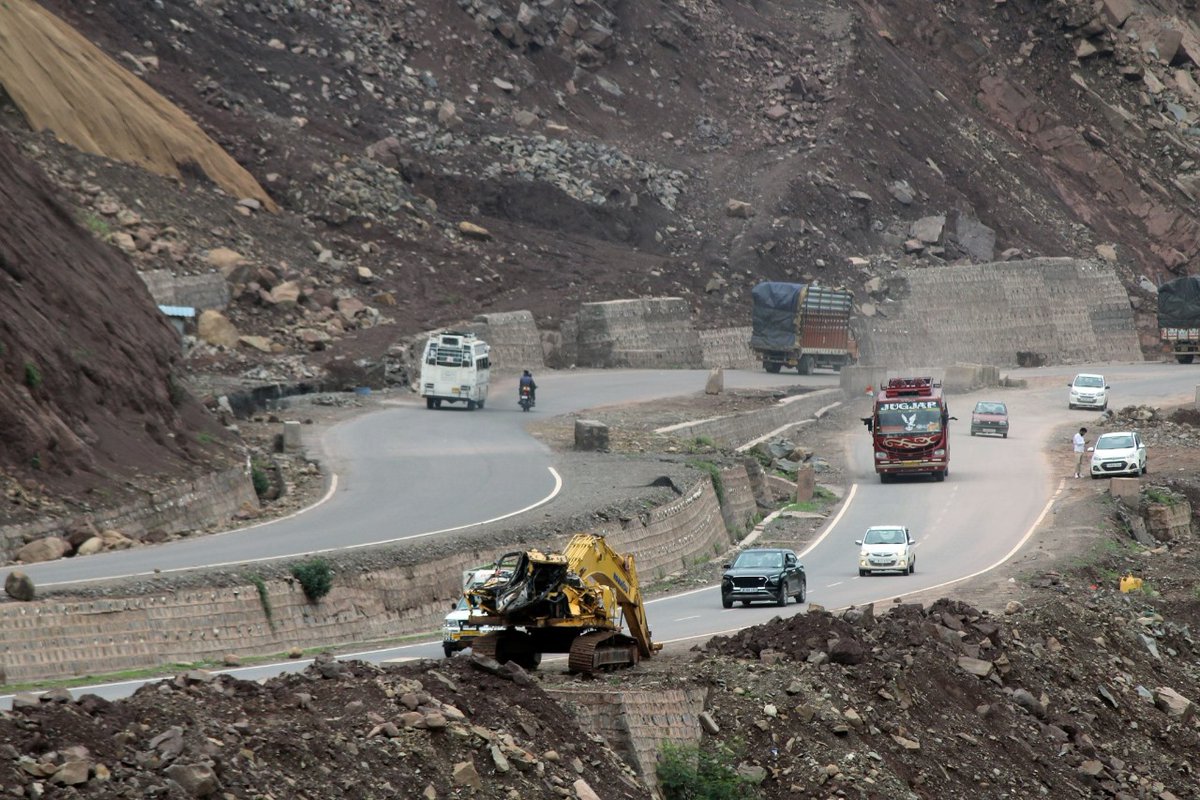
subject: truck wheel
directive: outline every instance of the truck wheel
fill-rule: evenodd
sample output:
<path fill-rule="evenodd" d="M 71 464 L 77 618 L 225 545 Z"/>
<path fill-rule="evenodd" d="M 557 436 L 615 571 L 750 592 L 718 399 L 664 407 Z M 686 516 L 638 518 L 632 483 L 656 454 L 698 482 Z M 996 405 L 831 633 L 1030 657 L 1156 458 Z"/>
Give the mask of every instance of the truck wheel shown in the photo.
<path fill-rule="evenodd" d="M 893 482 L 893 476 L 888 473 L 880 473 L 880 482 L 883 484 L 887 484 Z"/>
<path fill-rule="evenodd" d="M 940 482 L 945 481 L 947 472 L 946 470 L 940 470 L 933 473 L 933 477 L 935 481 Z"/>
<path fill-rule="evenodd" d="M 1177 362 L 1181 364 L 1189 364 L 1193 363 L 1194 354 L 1177 354 L 1176 357 Z"/>
<path fill-rule="evenodd" d="M 810 375 L 815 367 L 815 360 L 812 356 L 806 355 L 801 357 L 797 366 L 798 373 L 802 375 Z"/>
<path fill-rule="evenodd" d="M 435 407 L 434 403 L 434 399 L 427 397 L 426 400 L 427 409 L 432 409 Z"/>
<path fill-rule="evenodd" d="M 777 363 L 764 363 L 764 369 L 769 373 L 775 374 L 781 372 L 781 365 Z"/>
<path fill-rule="evenodd" d="M 476 410 L 478 404 L 471 400 L 467 400 L 467 410 L 472 411 Z"/>

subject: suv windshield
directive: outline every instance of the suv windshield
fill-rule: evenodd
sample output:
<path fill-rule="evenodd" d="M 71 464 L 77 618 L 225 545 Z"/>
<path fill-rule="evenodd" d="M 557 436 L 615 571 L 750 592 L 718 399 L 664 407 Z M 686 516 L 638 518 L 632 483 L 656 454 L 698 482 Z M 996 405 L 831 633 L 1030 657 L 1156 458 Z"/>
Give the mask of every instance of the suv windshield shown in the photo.
<path fill-rule="evenodd" d="M 779 552 L 757 552 L 747 551 L 738 556 L 733 565 L 734 568 L 777 568 L 783 566 L 783 554 Z"/>
<path fill-rule="evenodd" d="M 1075 379 L 1074 383 L 1076 387 L 1093 388 L 1100 388 L 1104 386 L 1103 378 L 1099 376 L 1079 376 Z"/>
<path fill-rule="evenodd" d="M 868 530 L 864 538 L 864 544 L 901 544 L 905 543 L 905 538 L 903 530 L 899 529 L 874 529 Z"/>
<path fill-rule="evenodd" d="M 995 402 L 980 401 L 975 408 L 975 413 L 986 414 L 1006 414 L 1006 408 L 1003 403 Z"/>
<path fill-rule="evenodd" d="M 1096 450 L 1121 449 L 1133 447 L 1133 436 L 1127 435 L 1104 436 L 1100 437 L 1095 446 Z"/>

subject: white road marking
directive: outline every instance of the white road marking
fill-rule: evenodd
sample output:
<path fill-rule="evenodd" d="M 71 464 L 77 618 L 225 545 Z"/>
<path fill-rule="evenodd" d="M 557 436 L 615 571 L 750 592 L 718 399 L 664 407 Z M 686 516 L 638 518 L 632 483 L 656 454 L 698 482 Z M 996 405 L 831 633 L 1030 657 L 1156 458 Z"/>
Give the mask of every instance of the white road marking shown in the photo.
<path fill-rule="evenodd" d="M 95 577 L 39 584 L 43 586 L 61 586 L 79 583 L 87 583 L 190 571 L 197 569 L 219 568 L 266 562 L 290 558 L 297 558 L 335 552 L 367 548 L 467 529 L 500 521 L 525 513 L 553 500 L 562 489 L 563 479 L 553 467 L 547 467 L 555 482 L 554 488 L 547 496 L 528 506 L 490 519 L 438 530 L 353 545 L 328 547 L 314 550 L 275 555 L 258 558 L 206 564 L 100 577 Z M 335 491 L 337 482 L 335 474 L 329 493 L 308 510 L 325 501 Z M 209 539 L 240 532 L 249 528 L 244 528 L 211 535 Z M 297 512 L 281 519 L 286 519 L 304 512 Z M 264 524 L 271 524 L 280 520 L 272 520 Z"/>
<path fill-rule="evenodd" d="M 681 618 L 679 618 L 672 621 L 677 622 L 685 621 L 693 619 L 697 619 L 701 617 L 701 615 L 695 615 Z"/>
<path fill-rule="evenodd" d="M 832 588 L 843 584 L 845 582 L 843 581 L 838 581 L 840 582 L 830 583 L 832 584 L 827 584 L 825 588 Z"/>

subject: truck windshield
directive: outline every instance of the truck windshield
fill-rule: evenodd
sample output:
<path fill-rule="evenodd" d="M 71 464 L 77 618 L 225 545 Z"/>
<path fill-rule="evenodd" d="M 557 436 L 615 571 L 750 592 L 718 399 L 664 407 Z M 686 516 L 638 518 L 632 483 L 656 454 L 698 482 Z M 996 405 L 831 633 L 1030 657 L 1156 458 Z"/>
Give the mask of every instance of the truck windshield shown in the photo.
<path fill-rule="evenodd" d="M 891 434 L 914 433 L 927 433 L 940 432 L 942 428 L 942 418 L 940 409 L 892 410 L 881 410 L 878 414 L 878 423 L 876 430 L 880 433 Z"/>

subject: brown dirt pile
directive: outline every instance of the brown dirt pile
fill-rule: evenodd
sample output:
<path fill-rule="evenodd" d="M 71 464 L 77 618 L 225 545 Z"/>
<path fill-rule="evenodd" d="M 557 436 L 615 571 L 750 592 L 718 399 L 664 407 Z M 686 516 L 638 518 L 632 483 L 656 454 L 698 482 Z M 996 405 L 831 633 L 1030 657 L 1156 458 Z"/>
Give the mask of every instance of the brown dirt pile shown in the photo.
<path fill-rule="evenodd" d="M 238 198 L 253 198 L 274 211 L 276 206 L 255 179 L 183 112 L 69 26 L 30 0 L 12 0 L 0 5 L 0 83 L 35 130 L 52 130 L 58 138 L 84 151 L 124 161 L 150 171 L 177 178 L 185 172 L 199 172 Z"/>

